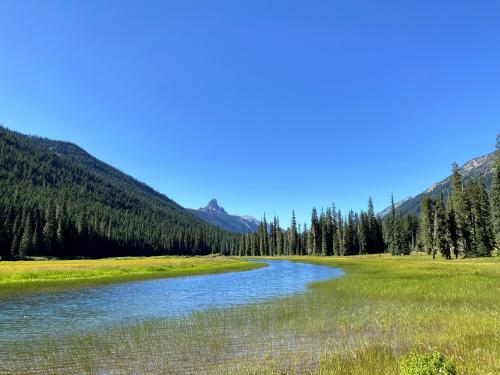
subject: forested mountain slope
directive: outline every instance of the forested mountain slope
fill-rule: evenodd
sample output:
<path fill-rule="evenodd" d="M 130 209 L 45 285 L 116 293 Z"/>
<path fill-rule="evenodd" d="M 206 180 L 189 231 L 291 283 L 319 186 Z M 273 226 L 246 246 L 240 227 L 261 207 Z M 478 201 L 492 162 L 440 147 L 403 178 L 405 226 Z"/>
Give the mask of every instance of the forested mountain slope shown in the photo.
<path fill-rule="evenodd" d="M 213 252 L 227 252 L 238 244 L 238 236 L 207 224 L 170 199 L 144 184 L 93 157 L 74 144 L 23 135 L 0 127 L 0 257 L 4 259 L 34 255 L 57 256 L 85 256 L 96 257 L 128 255 L 179 254 L 203 254 Z"/>
<path fill-rule="evenodd" d="M 426 195 L 428 195 L 432 198 L 438 198 L 442 192 L 446 199 L 451 189 L 451 175 L 445 179 L 433 185 L 423 192 L 414 197 L 411 197 L 400 202 L 396 203 L 396 210 L 399 214 L 406 215 L 419 215 L 422 198 Z M 492 181 L 495 158 L 495 153 L 493 153 L 470 160 L 461 167 L 460 166 L 459 170 L 465 183 L 466 182 L 471 179 L 484 178 L 484 182 L 488 190 L 490 189 Z M 390 206 L 380 213 L 381 217 L 385 217 L 390 211 Z"/>

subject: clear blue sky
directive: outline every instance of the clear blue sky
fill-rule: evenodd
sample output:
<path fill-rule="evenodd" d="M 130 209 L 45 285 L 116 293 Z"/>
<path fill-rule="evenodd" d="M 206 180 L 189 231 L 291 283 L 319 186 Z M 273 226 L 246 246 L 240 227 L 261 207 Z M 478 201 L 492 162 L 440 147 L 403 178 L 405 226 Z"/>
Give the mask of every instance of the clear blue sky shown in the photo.
<path fill-rule="evenodd" d="M 148 183 L 186 207 L 199 207 L 215 196 L 228 211 L 257 216 L 279 214 L 285 223 L 294 207 L 301 222 L 309 218 L 311 206 L 323 207 L 334 201 L 342 210 L 363 209 L 371 193 L 378 211 L 389 203 L 391 191 L 397 200 L 417 193 L 449 174 L 451 161 L 461 162 L 493 151 L 495 138 L 500 126 L 500 1 L 490 1 L 242 1 L 77 1 L 1 0 L 0 5 L 0 122 L 14 130 L 75 142 L 99 158 Z"/>

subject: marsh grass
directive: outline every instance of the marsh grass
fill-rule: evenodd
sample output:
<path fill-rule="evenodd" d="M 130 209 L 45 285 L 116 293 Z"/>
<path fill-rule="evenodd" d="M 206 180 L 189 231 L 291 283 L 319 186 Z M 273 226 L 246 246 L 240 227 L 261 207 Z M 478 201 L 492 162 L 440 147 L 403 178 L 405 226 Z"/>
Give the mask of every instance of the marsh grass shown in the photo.
<path fill-rule="evenodd" d="M 23 261 L 0 261 L 0 297 L 10 294 L 38 291 L 68 287 L 97 285 L 108 283 L 130 281 L 157 278 L 163 278 L 248 270 L 265 266 L 261 263 L 250 262 L 240 259 L 218 256 L 192 257 L 172 257 L 147 257 L 111 258 L 92 260 L 45 260 Z"/>
<path fill-rule="evenodd" d="M 315 373 L 320 374 L 397 374 L 400 358 L 412 350 L 425 351 L 432 349 L 438 350 L 453 360 L 459 374 L 496 374 L 500 372 L 500 264 L 498 259 L 443 261 L 417 256 L 399 258 L 372 256 L 345 258 L 298 257 L 291 260 L 341 267 L 347 274 L 342 278 L 312 284 L 306 293 L 260 303 L 196 313 L 181 319 L 145 321 L 127 326 L 113 327 L 103 331 L 69 335 L 58 339 L 49 339 L 27 345 L 10 344 L 0 350 L 0 373 L 18 374 L 59 373 L 104 374 L 226 373 L 253 374 Z"/>

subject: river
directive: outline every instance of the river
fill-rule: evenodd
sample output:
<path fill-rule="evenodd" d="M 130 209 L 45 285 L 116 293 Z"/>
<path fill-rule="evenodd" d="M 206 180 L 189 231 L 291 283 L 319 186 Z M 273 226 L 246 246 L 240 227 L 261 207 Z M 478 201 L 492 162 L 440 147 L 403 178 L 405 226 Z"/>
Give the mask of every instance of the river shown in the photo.
<path fill-rule="evenodd" d="M 49 292 L 20 295 L 0 299 L 0 343 L 15 342 L 70 334 L 76 332 L 110 327 L 141 320 L 177 318 L 199 311 L 251 303 L 304 292 L 309 283 L 338 277 L 343 274 L 342 270 L 330 267 L 283 260 L 257 260 L 267 263 L 267 267 L 248 271 L 139 281 L 88 287 L 75 288 Z"/>

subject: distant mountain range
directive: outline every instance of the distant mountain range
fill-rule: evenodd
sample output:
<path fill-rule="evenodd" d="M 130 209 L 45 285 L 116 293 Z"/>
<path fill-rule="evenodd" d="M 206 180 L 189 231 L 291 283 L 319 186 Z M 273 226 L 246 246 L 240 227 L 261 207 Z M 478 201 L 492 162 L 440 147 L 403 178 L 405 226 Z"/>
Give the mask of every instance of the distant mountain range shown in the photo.
<path fill-rule="evenodd" d="M 260 221 L 251 216 L 241 216 L 228 214 L 224 208 L 219 205 L 216 199 L 212 199 L 206 206 L 198 209 L 190 209 L 191 212 L 203 220 L 213 225 L 231 232 L 242 233 L 250 233 L 255 231 L 260 224 Z"/>
<path fill-rule="evenodd" d="M 428 195 L 432 197 L 438 197 L 442 192 L 446 198 L 451 188 L 451 176 L 448 176 L 446 179 L 434 184 L 423 192 L 414 197 L 407 198 L 395 204 L 398 213 L 405 215 L 408 214 L 418 215 L 420 212 L 420 207 L 421 201 L 424 195 Z M 460 169 L 464 182 L 471 178 L 478 178 L 483 176 L 485 181 L 486 187 L 490 189 L 492 181 L 495 155 L 495 153 L 492 153 L 485 156 L 475 158 L 465 163 Z M 382 218 L 388 214 L 391 208 L 389 207 L 379 213 Z"/>

